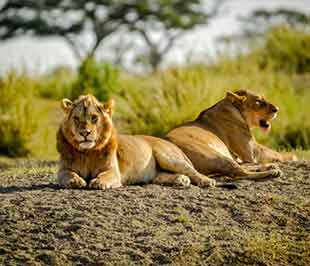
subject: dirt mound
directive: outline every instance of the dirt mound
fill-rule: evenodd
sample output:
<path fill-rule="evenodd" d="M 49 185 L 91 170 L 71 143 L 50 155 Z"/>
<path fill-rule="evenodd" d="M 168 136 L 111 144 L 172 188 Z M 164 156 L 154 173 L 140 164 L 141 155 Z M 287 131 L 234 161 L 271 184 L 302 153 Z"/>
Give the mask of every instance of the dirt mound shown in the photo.
<path fill-rule="evenodd" d="M 310 162 L 302 161 L 279 165 L 284 172 L 284 177 L 264 182 L 241 181 L 236 189 L 215 188 L 203 189 L 193 186 L 184 189 L 154 185 L 132 186 L 106 191 L 76 190 L 61 190 L 56 183 L 56 165 L 52 162 L 36 162 L 32 161 L 1 170 L 0 177 L 0 265 L 78 265 L 83 266 L 92 265 L 207 265 L 310 265 Z"/>

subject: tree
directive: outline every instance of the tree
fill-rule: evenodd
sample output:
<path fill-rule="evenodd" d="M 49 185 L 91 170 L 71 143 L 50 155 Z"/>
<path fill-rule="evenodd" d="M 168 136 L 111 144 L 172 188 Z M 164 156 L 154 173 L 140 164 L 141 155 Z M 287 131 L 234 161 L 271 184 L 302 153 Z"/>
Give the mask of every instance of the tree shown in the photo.
<path fill-rule="evenodd" d="M 292 28 L 300 29 L 305 30 L 310 30 L 310 15 L 306 14 L 301 11 L 287 9 L 283 8 L 280 8 L 275 10 L 271 10 L 259 9 L 254 11 L 247 17 L 239 18 L 243 24 L 244 34 L 249 36 L 262 35 L 272 27 L 282 25 L 286 25 Z"/>
<path fill-rule="evenodd" d="M 156 70 L 164 57 L 170 50 L 174 44 L 184 33 L 198 25 L 207 23 L 210 18 L 216 15 L 219 6 L 222 1 L 215 1 L 211 11 L 207 11 L 203 5 L 205 2 L 201 0 L 183 1 L 185 0 L 168 0 L 154 1 L 142 0 L 137 4 L 136 8 L 132 10 L 132 15 L 138 19 L 129 22 L 128 25 L 130 30 L 139 34 L 142 38 L 147 46 L 147 51 L 137 59 L 151 66 L 152 70 Z"/>
<path fill-rule="evenodd" d="M 56 35 L 64 37 L 72 47 L 76 55 L 80 58 L 86 55 L 93 56 L 103 40 L 122 27 L 140 33 L 149 48 L 149 53 L 150 63 L 153 68 L 157 68 L 164 55 L 169 51 L 175 40 L 179 38 L 184 31 L 192 28 L 196 25 L 206 23 L 210 15 L 201 7 L 203 0 L 194 0 L 190 1 L 176 0 L 159 0 L 157 1 L 149 0 L 42 0 L 9 0 L 4 3 L 0 9 L 0 39 L 6 39 L 25 34 L 44 36 Z M 83 51 L 83 43 L 79 38 L 83 32 L 91 32 L 93 37 L 93 43 L 87 52 Z M 155 42 L 151 36 L 153 31 L 161 31 L 162 37 L 159 41 Z"/>
<path fill-rule="evenodd" d="M 0 39 L 6 39 L 25 34 L 43 36 L 56 35 L 64 37 L 72 47 L 76 55 L 81 59 L 83 51 L 78 36 L 84 31 L 92 31 L 94 40 L 92 47 L 85 53 L 89 56 L 93 55 L 103 39 L 115 32 L 124 21 L 123 19 L 127 12 L 126 6 L 121 1 L 105 0 L 92 0 L 88 1 L 80 0 L 10 0 L 3 5 L 0 11 Z"/>
<path fill-rule="evenodd" d="M 231 35 L 220 36 L 217 40 L 222 43 L 227 45 L 227 48 L 232 47 L 251 47 L 264 44 L 266 39 L 266 34 L 272 30 L 272 28 L 278 28 L 278 26 L 283 26 L 291 28 L 293 30 L 310 31 L 310 15 L 300 11 L 282 8 L 273 10 L 259 9 L 255 10 L 249 15 L 245 17 L 240 17 L 239 20 L 241 24 L 242 31 L 238 33 Z"/>

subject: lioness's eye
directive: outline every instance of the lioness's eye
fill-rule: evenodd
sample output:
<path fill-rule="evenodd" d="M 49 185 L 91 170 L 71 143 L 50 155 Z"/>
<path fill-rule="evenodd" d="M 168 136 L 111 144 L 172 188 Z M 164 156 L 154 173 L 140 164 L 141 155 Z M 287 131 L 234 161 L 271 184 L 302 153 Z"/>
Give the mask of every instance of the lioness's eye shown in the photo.
<path fill-rule="evenodd" d="M 257 106 L 261 107 L 265 107 L 267 105 L 266 102 L 258 100 L 257 99 L 256 104 Z"/>
<path fill-rule="evenodd" d="M 76 116 L 74 117 L 73 118 L 75 122 L 79 122 L 79 118 Z"/>
<path fill-rule="evenodd" d="M 98 117 L 95 115 L 94 115 L 91 117 L 92 123 L 96 123 L 98 121 Z"/>

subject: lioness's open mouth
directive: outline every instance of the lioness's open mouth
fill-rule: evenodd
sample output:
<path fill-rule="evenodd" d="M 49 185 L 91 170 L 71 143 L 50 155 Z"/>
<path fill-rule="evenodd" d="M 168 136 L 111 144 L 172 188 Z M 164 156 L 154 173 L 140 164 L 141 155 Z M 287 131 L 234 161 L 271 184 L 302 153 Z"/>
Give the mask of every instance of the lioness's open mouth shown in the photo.
<path fill-rule="evenodd" d="M 260 120 L 259 123 L 260 127 L 264 129 L 269 129 L 270 127 L 270 123 L 268 121 L 264 120 Z"/>

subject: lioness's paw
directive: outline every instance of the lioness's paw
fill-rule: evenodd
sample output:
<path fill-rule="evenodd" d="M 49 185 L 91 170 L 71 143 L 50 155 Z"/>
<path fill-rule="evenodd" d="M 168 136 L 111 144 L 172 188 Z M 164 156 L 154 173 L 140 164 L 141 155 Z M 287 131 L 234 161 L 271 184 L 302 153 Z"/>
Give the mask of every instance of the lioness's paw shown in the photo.
<path fill-rule="evenodd" d="M 275 170 L 270 170 L 271 176 L 277 178 L 275 177 L 279 177 L 283 176 L 283 172 L 279 169 L 273 169 Z"/>
<path fill-rule="evenodd" d="M 190 186 L 191 182 L 189 177 L 185 175 L 180 174 L 180 175 L 177 176 L 174 182 L 174 185 L 183 187 L 187 187 Z"/>
<path fill-rule="evenodd" d="M 198 186 L 201 187 L 215 187 L 216 185 L 216 180 L 210 178 L 204 177 L 206 178 L 203 178 L 199 181 Z"/>
<path fill-rule="evenodd" d="M 276 164 L 273 163 L 270 163 L 262 165 L 260 170 L 262 171 L 275 170 L 279 170 L 279 166 Z"/>
<path fill-rule="evenodd" d="M 66 188 L 76 189 L 85 188 L 87 185 L 86 181 L 82 178 L 76 175 L 77 176 L 72 177 L 69 179 L 64 183 L 63 182 L 63 187 Z"/>

